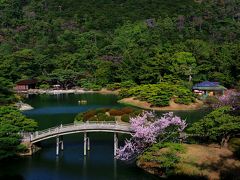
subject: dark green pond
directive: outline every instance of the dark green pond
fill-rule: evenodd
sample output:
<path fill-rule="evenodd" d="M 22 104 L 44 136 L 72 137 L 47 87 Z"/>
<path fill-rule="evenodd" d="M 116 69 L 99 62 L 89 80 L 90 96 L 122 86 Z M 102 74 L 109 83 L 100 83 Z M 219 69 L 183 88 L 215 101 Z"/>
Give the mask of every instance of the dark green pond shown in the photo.
<path fill-rule="evenodd" d="M 55 139 L 48 140 L 41 143 L 40 145 L 42 149 L 31 157 L 25 157 L 0 163 L 0 179 L 15 179 L 38 180 L 64 180 L 87 179 L 93 180 L 98 179 L 124 179 L 136 180 L 151 179 L 159 179 L 156 177 L 148 174 L 134 165 L 134 163 L 130 164 L 114 160 L 113 155 L 113 134 L 109 133 L 90 133 L 91 149 L 88 153 L 87 157 L 83 157 L 83 138 L 81 134 L 64 136 L 64 150 L 60 156 L 56 158 L 55 151 Z M 34 109 L 29 111 L 24 112 L 25 115 L 36 120 L 39 124 L 39 130 L 54 126 L 61 124 L 72 123 L 75 115 L 80 112 L 83 112 L 92 109 L 107 107 L 115 107 L 117 108 L 123 106 L 117 103 L 117 96 L 113 95 L 91 94 L 63 94 L 59 95 L 32 95 L 25 101 L 34 107 Z M 174 112 L 178 115 L 185 119 L 190 123 L 203 117 L 208 112 L 205 110 L 199 110 L 197 111 L 188 111 Z M 87 104 L 81 105 L 77 102 L 80 100 L 87 100 Z M 121 145 L 126 136 L 120 135 Z"/>

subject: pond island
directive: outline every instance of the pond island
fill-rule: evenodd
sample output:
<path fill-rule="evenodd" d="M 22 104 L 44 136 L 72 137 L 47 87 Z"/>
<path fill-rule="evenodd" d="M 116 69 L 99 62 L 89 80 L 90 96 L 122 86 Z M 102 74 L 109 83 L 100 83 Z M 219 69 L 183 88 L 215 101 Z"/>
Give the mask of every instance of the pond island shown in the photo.
<path fill-rule="evenodd" d="M 129 179 L 133 180 L 166 179 L 222 179 L 233 180 L 240 179 L 240 27 L 239 0 L 126 0 L 95 0 L 0 0 L 0 7 L 0 179 L 9 180 L 13 179 L 28 180 L 40 179 L 51 180 L 62 180 Z"/>

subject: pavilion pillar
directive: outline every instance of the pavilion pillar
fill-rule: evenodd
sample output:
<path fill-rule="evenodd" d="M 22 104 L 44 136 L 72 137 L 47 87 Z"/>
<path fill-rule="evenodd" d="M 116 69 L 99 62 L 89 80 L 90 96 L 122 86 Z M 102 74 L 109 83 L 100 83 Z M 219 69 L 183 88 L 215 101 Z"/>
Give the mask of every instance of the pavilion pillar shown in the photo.
<path fill-rule="evenodd" d="M 114 158 L 117 154 L 118 144 L 118 135 L 115 131 L 114 133 Z"/>

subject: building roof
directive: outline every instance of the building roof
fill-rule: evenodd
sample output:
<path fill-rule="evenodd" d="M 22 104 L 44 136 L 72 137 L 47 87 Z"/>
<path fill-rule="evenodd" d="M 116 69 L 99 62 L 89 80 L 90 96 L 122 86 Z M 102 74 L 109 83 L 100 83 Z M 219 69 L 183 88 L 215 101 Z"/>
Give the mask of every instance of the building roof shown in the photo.
<path fill-rule="evenodd" d="M 228 89 L 223 86 L 218 83 L 220 82 L 215 82 L 205 81 L 200 83 L 199 83 L 195 85 L 194 85 L 192 89 L 197 90 L 213 90 L 218 91 L 224 90 Z"/>
<path fill-rule="evenodd" d="M 23 80 L 16 83 L 18 85 L 25 85 L 36 84 L 37 82 L 37 80 L 35 79 L 29 79 L 27 80 Z"/>

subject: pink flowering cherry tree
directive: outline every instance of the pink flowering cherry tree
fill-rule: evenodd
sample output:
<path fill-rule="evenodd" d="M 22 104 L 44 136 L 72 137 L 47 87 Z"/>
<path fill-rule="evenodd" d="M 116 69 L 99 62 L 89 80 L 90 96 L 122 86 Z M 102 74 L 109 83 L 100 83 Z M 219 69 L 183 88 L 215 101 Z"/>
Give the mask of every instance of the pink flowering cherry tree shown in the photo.
<path fill-rule="evenodd" d="M 133 131 L 133 133 L 131 139 L 125 141 L 125 145 L 117 150 L 117 154 L 116 158 L 122 160 L 130 160 L 135 158 L 140 154 L 147 148 L 153 144 L 158 142 L 162 142 L 166 140 L 168 140 L 175 135 L 177 131 L 179 133 L 184 130 L 187 125 L 185 120 L 183 120 L 179 117 L 174 115 L 172 111 L 168 113 L 162 115 L 164 116 L 157 118 L 153 112 L 144 112 L 138 116 L 130 119 L 130 126 Z"/>
<path fill-rule="evenodd" d="M 233 110 L 239 110 L 240 108 L 240 93 L 236 91 L 232 90 L 228 90 L 224 93 L 225 94 L 217 97 L 218 102 L 213 104 L 213 108 L 219 108 L 224 106 L 228 106 L 232 107 Z"/>

